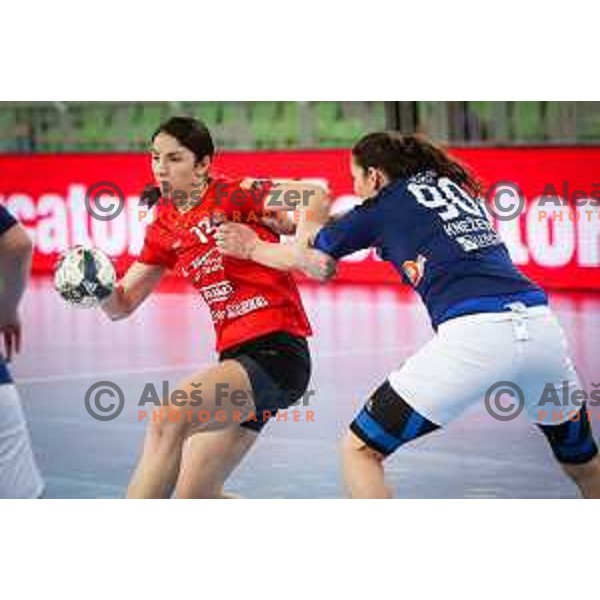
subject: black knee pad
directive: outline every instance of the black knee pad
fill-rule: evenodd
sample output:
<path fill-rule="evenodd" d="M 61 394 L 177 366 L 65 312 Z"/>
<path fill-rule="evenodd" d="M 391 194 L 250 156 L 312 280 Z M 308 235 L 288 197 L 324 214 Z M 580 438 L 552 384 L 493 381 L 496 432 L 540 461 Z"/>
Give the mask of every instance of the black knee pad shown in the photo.
<path fill-rule="evenodd" d="M 386 456 L 392 453 L 403 444 L 440 428 L 437 424 L 430 421 L 416 411 L 400 396 L 393 389 L 387 380 L 376 390 L 350 426 L 351 431 L 371 448 Z"/>
<path fill-rule="evenodd" d="M 551 425 L 537 424 L 546 437 L 557 460 L 565 464 L 582 464 L 587 462 L 597 455 L 598 451 L 591 429 L 586 405 L 584 404 L 577 415 L 577 418 L 570 419 L 558 425 Z"/>

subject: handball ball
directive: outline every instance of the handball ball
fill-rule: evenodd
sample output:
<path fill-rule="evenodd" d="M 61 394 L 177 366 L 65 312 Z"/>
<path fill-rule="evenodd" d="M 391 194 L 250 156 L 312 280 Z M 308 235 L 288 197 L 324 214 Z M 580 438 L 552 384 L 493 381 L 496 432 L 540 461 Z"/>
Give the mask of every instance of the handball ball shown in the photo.
<path fill-rule="evenodd" d="M 98 305 L 100 301 L 108 297 L 113 291 L 116 281 L 116 273 L 110 258 L 98 249 L 78 246 L 66 251 L 60 258 L 54 274 L 54 286 L 61 297 L 74 306 L 82 308 L 91 308 Z"/>

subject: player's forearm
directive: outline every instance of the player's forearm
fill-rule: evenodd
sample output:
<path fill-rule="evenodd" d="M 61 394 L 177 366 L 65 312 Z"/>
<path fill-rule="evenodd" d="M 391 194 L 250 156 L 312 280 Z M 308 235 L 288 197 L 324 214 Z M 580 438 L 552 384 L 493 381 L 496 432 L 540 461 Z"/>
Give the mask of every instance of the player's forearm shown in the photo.
<path fill-rule="evenodd" d="M 275 204 L 282 205 L 289 210 L 295 210 L 296 207 L 312 196 L 322 193 L 327 194 L 327 189 L 323 184 L 306 181 L 302 181 L 286 179 L 276 179 L 272 181 L 275 184 L 272 191 L 272 197 Z"/>
<path fill-rule="evenodd" d="M 125 318 L 130 315 L 133 309 L 125 291 L 121 285 L 117 285 L 111 295 L 100 303 L 100 307 L 109 318 L 114 321 Z"/>
<path fill-rule="evenodd" d="M 318 188 L 313 195 L 308 198 L 306 205 L 301 207 L 299 213 L 299 221 L 296 233 L 296 238 L 300 244 L 307 246 L 311 244 L 320 229 L 328 222 L 330 215 L 330 199 L 327 191 L 323 188 Z"/>
<path fill-rule="evenodd" d="M 302 272 L 310 278 L 323 282 L 330 280 L 336 273 L 337 262 L 333 258 L 318 250 L 309 247 L 298 241 L 287 244 L 267 242 L 259 239 L 250 254 L 250 259 L 261 264 L 275 269 L 287 271 L 297 270 Z"/>
<path fill-rule="evenodd" d="M 317 184 L 289 182 L 283 185 L 284 191 L 284 197 L 294 191 L 301 197 L 295 208 L 299 214 L 299 220 L 296 232 L 296 238 L 300 243 L 307 244 L 311 242 L 320 228 L 328 222 L 330 210 L 330 200 L 328 191 L 324 186 Z"/>
<path fill-rule="evenodd" d="M 329 192 L 323 185 L 315 183 L 283 180 L 276 180 L 276 185 L 265 205 L 267 211 L 296 211 L 300 214 L 296 234 L 297 239 L 306 243 L 314 238 L 317 231 L 329 220 L 330 204 Z"/>
<path fill-rule="evenodd" d="M 250 260 L 274 269 L 286 271 L 294 270 L 299 268 L 299 261 L 298 250 L 295 243 L 271 243 L 258 239 L 250 255 Z"/>
<path fill-rule="evenodd" d="M 114 292 L 99 305 L 103 311 L 113 320 L 117 320 L 122 319 L 130 315 L 139 307 L 158 285 L 166 269 L 163 267 L 155 265 L 148 265 L 137 262 L 131 266 L 126 274 L 115 287 Z"/>
<path fill-rule="evenodd" d="M 10 249 L 0 255 L 0 310 L 4 313 L 11 313 L 16 311 L 19 303 L 24 293 L 29 276 L 31 266 L 32 248 L 32 244 L 29 238 L 25 234 L 17 243 L 11 244 Z"/>

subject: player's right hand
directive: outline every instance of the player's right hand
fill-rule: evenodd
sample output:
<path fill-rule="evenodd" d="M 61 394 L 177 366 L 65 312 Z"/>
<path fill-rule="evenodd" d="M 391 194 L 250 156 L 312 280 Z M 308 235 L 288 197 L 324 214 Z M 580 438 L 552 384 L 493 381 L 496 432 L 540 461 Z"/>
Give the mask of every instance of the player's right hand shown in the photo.
<path fill-rule="evenodd" d="M 15 354 L 19 353 L 21 349 L 22 330 L 20 318 L 17 312 L 11 313 L 4 313 L 0 310 L 0 356 L 9 363 Z"/>
<path fill-rule="evenodd" d="M 219 227 L 215 236 L 216 240 L 216 244 L 222 254 L 236 258 L 250 260 L 253 252 L 259 240 L 257 233 L 248 226 L 238 223 L 227 222 Z"/>

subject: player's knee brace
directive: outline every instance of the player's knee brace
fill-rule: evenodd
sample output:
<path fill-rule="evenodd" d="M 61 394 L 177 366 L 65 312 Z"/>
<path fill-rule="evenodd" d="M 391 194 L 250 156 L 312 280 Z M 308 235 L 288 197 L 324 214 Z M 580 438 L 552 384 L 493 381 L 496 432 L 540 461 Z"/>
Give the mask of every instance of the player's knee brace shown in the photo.
<path fill-rule="evenodd" d="M 369 447 L 386 456 L 392 453 L 403 444 L 438 429 L 440 426 L 430 421 L 417 412 L 400 396 L 393 389 L 387 381 L 376 390 L 350 426 L 351 431 Z"/>
<path fill-rule="evenodd" d="M 550 425 L 538 424 L 539 427 L 546 437 L 557 460 L 564 464 L 582 464 L 587 462 L 597 455 L 598 451 L 597 446 L 593 437 L 585 403 L 577 415 L 578 416 L 557 425 Z"/>

